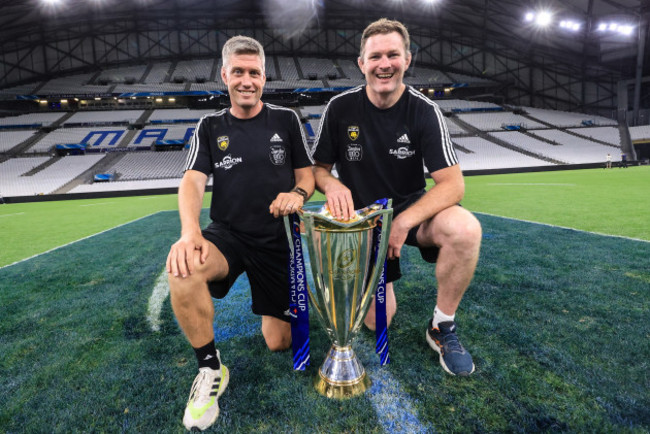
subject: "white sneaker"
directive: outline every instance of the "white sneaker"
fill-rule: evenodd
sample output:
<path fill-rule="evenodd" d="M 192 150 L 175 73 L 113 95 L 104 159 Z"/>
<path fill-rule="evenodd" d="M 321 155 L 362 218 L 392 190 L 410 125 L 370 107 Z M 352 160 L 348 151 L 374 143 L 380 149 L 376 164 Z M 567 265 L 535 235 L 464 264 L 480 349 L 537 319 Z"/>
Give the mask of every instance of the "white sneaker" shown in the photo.
<path fill-rule="evenodd" d="M 209 368 L 201 368 L 193 383 L 185 411 L 183 421 L 185 428 L 191 431 L 202 431 L 213 425 L 219 415 L 218 398 L 224 393 L 229 381 L 229 371 L 222 363 L 217 371 Z M 218 350 L 217 355 L 220 361 L 220 355 Z"/>

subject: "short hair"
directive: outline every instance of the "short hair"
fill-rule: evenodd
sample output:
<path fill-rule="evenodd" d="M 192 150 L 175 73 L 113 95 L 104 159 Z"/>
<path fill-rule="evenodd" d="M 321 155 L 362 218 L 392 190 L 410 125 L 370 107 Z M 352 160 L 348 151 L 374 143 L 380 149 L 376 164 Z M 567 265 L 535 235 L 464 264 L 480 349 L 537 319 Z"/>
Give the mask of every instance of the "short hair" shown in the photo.
<path fill-rule="evenodd" d="M 239 35 L 230 38 L 224 45 L 222 49 L 222 54 L 223 66 L 227 68 L 227 65 L 231 55 L 235 55 L 250 54 L 260 56 L 263 73 L 265 69 L 265 56 L 263 47 L 258 41 L 250 37 Z"/>
<path fill-rule="evenodd" d="M 360 47 L 360 57 L 363 58 L 367 41 L 370 37 L 379 34 L 388 34 L 396 31 L 402 38 L 404 42 L 405 53 L 408 55 L 410 52 L 410 37 L 407 28 L 400 22 L 395 20 L 391 20 L 384 18 L 382 18 L 368 25 L 363 32 Z"/>

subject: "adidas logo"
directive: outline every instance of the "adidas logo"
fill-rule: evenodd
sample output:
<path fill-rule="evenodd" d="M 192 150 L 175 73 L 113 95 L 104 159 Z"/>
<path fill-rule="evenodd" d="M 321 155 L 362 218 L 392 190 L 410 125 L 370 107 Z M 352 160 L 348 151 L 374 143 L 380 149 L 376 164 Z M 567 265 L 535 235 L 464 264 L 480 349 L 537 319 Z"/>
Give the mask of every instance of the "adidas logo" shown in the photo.
<path fill-rule="evenodd" d="M 400 143 L 404 143 L 409 144 L 411 143 L 407 135 L 408 134 L 404 134 L 396 140 L 398 141 L 396 142 Z"/>
<path fill-rule="evenodd" d="M 275 133 L 270 140 L 270 142 L 281 142 L 283 141 L 280 136 L 276 133 Z"/>

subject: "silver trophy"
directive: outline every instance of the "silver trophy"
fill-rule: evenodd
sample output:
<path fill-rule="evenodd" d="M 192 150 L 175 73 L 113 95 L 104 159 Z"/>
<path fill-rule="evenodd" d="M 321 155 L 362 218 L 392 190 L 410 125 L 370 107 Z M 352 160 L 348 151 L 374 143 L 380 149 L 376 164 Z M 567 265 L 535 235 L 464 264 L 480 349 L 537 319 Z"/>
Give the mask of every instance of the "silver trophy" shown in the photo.
<path fill-rule="evenodd" d="M 307 290 L 312 306 L 330 338 L 332 345 L 314 383 L 318 392 L 330 398 L 348 398 L 362 393 L 370 387 L 371 382 L 351 346 L 353 341 L 365 318 L 382 271 L 387 249 L 393 210 L 389 200 L 387 210 L 377 203 L 356 212 L 354 219 L 345 222 L 334 219 L 327 211 L 323 202 L 308 203 L 303 209 L 301 216 L 304 227 L 304 235 L 308 248 L 314 285 Z M 382 217 L 382 232 L 375 257 L 373 262 L 373 230 Z"/>

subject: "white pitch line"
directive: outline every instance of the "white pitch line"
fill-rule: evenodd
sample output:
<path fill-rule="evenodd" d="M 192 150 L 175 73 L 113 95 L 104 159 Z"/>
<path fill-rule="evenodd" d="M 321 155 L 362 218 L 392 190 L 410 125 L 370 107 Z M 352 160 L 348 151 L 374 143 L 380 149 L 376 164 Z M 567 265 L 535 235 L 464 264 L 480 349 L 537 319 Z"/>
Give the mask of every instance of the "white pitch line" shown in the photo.
<path fill-rule="evenodd" d="M 608 234 L 584 230 L 568 227 L 533 221 L 499 215 L 483 212 L 477 211 L 473 214 L 481 214 L 515 221 L 519 221 L 527 223 L 545 226 L 549 227 L 565 229 L 589 234 L 602 236 L 607 237 L 617 238 L 648 243 L 650 242 L 650 241 L 642 239 L 610 234 Z"/>
<path fill-rule="evenodd" d="M 160 331 L 161 320 L 160 316 L 163 304 L 169 294 L 169 287 L 167 275 L 167 271 L 164 269 L 157 279 L 153 290 L 148 302 L 148 312 L 147 319 L 151 327 L 152 331 L 156 332 Z"/>
<path fill-rule="evenodd" d="M 24 212 L 20 212 L 18 213 L 14 213 L 10 214 L 0 215 L 0 217 L 7 217 L 21 215 L 26 213 Z"/>
<path fill-rule="evenodd" d="M 578 184 L 570 183 L 487 183 L 487 185 L 494 186 L 575 186 Z"/>
<path fill-rule="evenodd" d="M 117 202 L 102 202 L 101 203 L 87 204 L 79 205 L 80 207 L 84 207 L 97 206 L 102 205 L 113 204 Z"/>
<path fill-rule="evenodd" d="M 418 412 L 411 396 L 405 392 L 398 379 L 391 374 L 388 366 L 379 366 L 378 356 L 374 352 L 375 342 L 363 335 L 359 335 L 357 351 L 357 355 L 362 356 L 366 364 L 365 368 L 372 381 L 372 385 L 367 394 L 376 412 L 377 420 L 387 433 L 431 433 L 436 431 L 433 427 L 424 425 L 420 422 Z"/>

